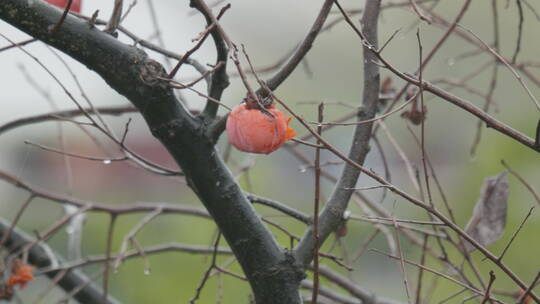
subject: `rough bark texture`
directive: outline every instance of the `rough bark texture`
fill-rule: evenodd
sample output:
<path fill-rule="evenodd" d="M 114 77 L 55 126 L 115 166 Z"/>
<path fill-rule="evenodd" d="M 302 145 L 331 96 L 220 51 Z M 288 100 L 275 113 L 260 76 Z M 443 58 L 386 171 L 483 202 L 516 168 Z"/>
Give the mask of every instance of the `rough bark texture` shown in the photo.
<path fill-rule="evenodd" d="M 87 283 L 93 281 L 78 270 L 72 270 L 63 275 L 58 282 L 58 286 L 68 293 L 78 288 L 82 288 L 72 297 L 81 303 L 101 303 L 102 299 L 103 291 L 94 284 Z M 41 268 L 51 267 L 53 261 L 62 261 L 60 257 L 44 244 L 39 243 L 30 248 L 28 255 L 28 262 L 31 264 Z M 12 230 L 9 238 L 5 245 L 4 245 L 8 252 L 15 252 L 33 241 L 33 238 L 25 233 L 16 228 Z M 0 219 L 0 236 L 9 230 L 11 224 Z M 53 279 L 62 271 L 50 271 L 45 274 L 49 279 Z M 109 297 L 106 304 L 118 304 L 119 302 Z M 51 257 L 51 253 L 56 256 Z"/>
<path fill-rule="evenodd" d="M 320 242 L 323 243 L 330 233 L 335 231 L 343 219 L 343 214 L 347 207 L 357 181 L 360 174 L 359 170 L 350 165 L 346 165 L 331 196 L 325 206 L 320 216 L 319 231 Z M 358 121 L 368 120 L 375 116 L 379 97 L 380 78 L 379 73 L 379 66 L 376 64 L 377 58 L 373 52 L 364 47 L 364 75 L 362 107 L 358 114 Z M 371 138 L 373 123 L 362 124 L 357 125 L 354 131 L 352 144 L 349 153 L 349 158 L 358 164 L 362 165 L 369 151 L 369 142 Z M 380 4 L 380 0 L 367 0 L 362 20 L 362 29 L 367 38 L 374 47 L 377 47 L 377 27 Z M 312 261 L 314 244 L 313 237 L 313 232 L 310 228 L 302 239 L 296 250 L 296 255 L 298 260 L 303 262 L 306 267 Z"/>
<path fill-rule="evenodd" d="M 48 28 L 60 20 L 61 11 L 38 0 L 1 0 L 0 5 L 0 18 L 32 36 L 41 40 L 67 54 L 96 72 L 116 91 L 130 100 L 141 113 L 154 136 L 160 140 L 174 158 L 185 174 L 188 183 L 196 193 L 216 222 L 236 256 L 251 284 L 257 303 L 301 303 L 298 288 L 304 273 L 291 256 L 280 248 L 269 231 L 264 226 L 215 149 L 212 140 L 207 137 L 202 119 L 191 116 L 176 99 L 172 91 L 165 83 L 158 80 L 155 76 L 166 76 L 165 71 L 159 63 L 148 58 L 141 49 L 121 43 L 110 35 L 73 16 L 68 16 L 58 31 L 52 34 L 48 33 Z"/>

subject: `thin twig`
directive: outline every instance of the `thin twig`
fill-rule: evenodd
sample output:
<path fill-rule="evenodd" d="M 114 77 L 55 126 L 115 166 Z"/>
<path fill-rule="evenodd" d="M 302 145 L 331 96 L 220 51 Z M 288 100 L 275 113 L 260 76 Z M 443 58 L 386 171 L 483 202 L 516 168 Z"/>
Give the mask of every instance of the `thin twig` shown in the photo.
<path fill-rule="evenodd" d="M 189 57 L 196 51 L 200 48 L 206 39 L 217 25 L 214 23 L 212 23 L 206 27 L 203 33 L 202 37 L 197 43 L 197 44 L 185 53 L 168 75 L 169 80 L 170 79 L 174 78 L 174 77 L 184 62 L 186 62 Z M 218 20 L 222 17 L 226 10 L 230 8 L 232 6 L 229 4 L 225 6 L 224 6 L 219 13 L 216 19 Z"/>
<path fill-rule="evenodd" d="M 115 0 L 114 4 L 113 11 L 111 14 L 110 18 L 104 31 L 112 35 L 115 35 L 117 28 L 120 26 L 123 7 L 123 0 Z"/>
<path fill-rule="evenodd" d="M 320 193 L 320 178 L 321 174 L 320 159 L 320 148 L 316 148 L 315 153 L 314 169 L 315 177 L 315 181 L 313 223 L 313 236 L 314 240 L 313 255 L 313 263 L 314 267 L 313 272 L 314 276 L 313 281 L 313 286 L 312 301 L 317 303 L 318 292 L 319 288 L 319 251 L 320 243 L 318 227 L 319 227 L 319 215 Z M 320 103 L 318 107 L 318 121 L 322 123 L 323 119 L 324 103 Z M 320 136 L 322 133 L 322 125 L 317 126 L 317 132 Z M 317 145 L 321 145 L 320 141 L 317 141 Z"/>
<path fill-rule="evenodd" d="M 411 5 L 414 11 L 419 17 L 422 20 L 430 24 L 432 23 L 431 18 L 430 18 L 427 16 L 425 14 L 418 6 L 416 2 L 416 0 L 409 0 L 409 2 Z"/>
<path fill-rule="evenodd" d="M 298 65 L 304 58 L 311 48 L 327 18 L 333 4 L 333 0 L 325 0 L 316 18 L 309 31 L 292 56 L 288 60 L 271 78 L 266 81 L 267 86 L 271 91 L 276 90 L 283 81 L 285 81 Z M 258 91 L 258 93 L 264 93 L 265 90 L 262 86 Z"/>
<path fill-rule="evenodd" d="M 393 224 L 394 228 L 395 236 L 396 243 L 399 256 L 399 263 L 401 272 L 403 277 L 403 281 L 407 298 L 407 302 L 411 304 L 411 301 L 409 287 L 405 265 L 402 248 L 401 247 L 401 243 L 398 231 L 398 227 L 397 222 L 393 219 Z"/>
<path fill-rule="evenodd" d="M 539 112 L 540 110 L 540 103 L 529 88 L 525 83 L 522 78 L 512 66 L 509 62 L 490 46 L 487 44 L 478 36 L 475 33 L 461 25 L 458 26 L 465 30 L 473 36 L 480 42 L 500 61 L 508 68 L 521 85 L 525 90 L 528 95 L 536 106 Z"/>
<path fill-rule="evenodd" d="M 66 7 L 65 7 L 60 19 L 59 20 L 55 25 L 50 28 L 50 34 L 54 34 L 60 27 L 64 22 L 71 7 L 73 0 L 68 0 L 67 3 Z"/>
<path fill-rule="evenodd" d="M 379 116 L 370 119 L 359 121 L 345 123 L 347 122 L 309 122 L 312 124 L 324 126 L 343 126 L 358 125 L 370 123 L 380 120 L 384 119 L 389 116 L 393 114 L 398 112 L 404 108 L 418 97 L 418 92 L 411 97 L 403 103 L 403 104 L 396 108 Z"/>
<path fill-rule="evenodd" d="M 209 277 L 212 270 L 216 267 L 217 267 L 216 262 L 219 243 L 221 236 L 221 232 L 218 232 L 213 248 L 212 259 L 211 264 L 206 271 L 204 275 L 202 280 L 196 290 L 194 297 L 190 299 L 190 303 L 193 304 L 197 301 L 203 288 Z"/>
<path fill-rule="evenodd" d="M 414 75 L 406 74 L 401 72 L 392 65 L 378 53 L 376 48 L 368 41 L 366 39 L 364 35 L 352 21 L 348 16 L 346 12 L 341 8 L 340 10 L 344 16 L 347 22 L 358 36 L 367 49 L 375 54 L 378 60 L 388 69 L 397 76 L 406 81 L 417 86 L 423 86 L 425 91 L 428 91 L 480 118 L 486 122 L 490 127 L 518 141 L 528 147 L 536 151 L 540 151 L 540 147 L 537 147 L 533 140 L 508 126 L 498 121 L 469 102 L 451 94 L 425 81 L 421 84 Z M 470 4 L 470 0 L 467 0 L 466 5 Z M 428 58 L 423 60 L 425 63 Z"/>
<path fill-rule="evenodd" d="M 122 146 L 123 146 L 127 137 L 127 135 L 129 131 L 129 127 L 132 120 L 131 116 L 126 123 L 124 129 L 123 136 L 122 134 L 121 140 L 120 142 Z"/>
<path fill-rule="evenodd" d="M 404 259 L 403 261 L 408 264 L 416 266 L 416 267 L 424 269 L 424 270 L 432 273 L 445 279 L 465 288 L 470 291 L 478 295 L 483 296 L 485 293 L 478 289 L 472 287 L 467 284 L 455 279 L 450 276 L 438 271 L 423 265 Z M 375 252 L 379 254 L 381 254 L 390 258 L 398 260 L 401 258 L 399 257 L 388 254 L 376 249 L 370 249 L 369 251 Z M 494 300 L 499 303 L 503 303 L 502 302 L 494 299 Z M 492 299 L 491 296 L 490 299 Z"/>
<path fill-rule="evenodd" d="M 18 211 L 13 220 L 11 223 L 11 225 L 4 233 L 1 240 L 0 241 L 0 248 L 3 248 L 9 238 L 10 237 L 13 230 L 17 224 L 21 217 L 24 212 L 29 205 L 31 203 L 35 196 L 31 193 L 27 199 L 18 210 Z"/>
<path fill-rule="evenodd" d="M 504 248 L 502 252 L 498 258 L 500 262 L 500 260 L 502 260 L 505 254 L 520 231 L 532 213 L 535 207 L 531 207 L 528 213 L 521 223 L 520 224 L 517 230 L 515 231 L 510 240 Z"/>
<path fill-rule="evenodd" d="M 429 225 L 431 226 L 436 225 L 442 226 L 447 225 L 441 222 L 423 221 L 411 220 L 391 218 L 387 218 L 374 216 L 367 216 L 363 217 L 351 215 L 348 217 L 349 219 L 368 220 L 387 221 L 391 222 L 392 225 L 393 222 L 400 223 L 406 223 L 422 225 Z"/>
<path fill-rule="evenodd" d="M 83 155 L 67 152 L 52 148 L 42 145 L 30 142 L 25 140 L 24 143 L 38 148 L 45 151 L 56 153 L 66 156 L 82 159 L 93 161 L 99 161 L 107 164 L 113 162 L 125 161 L 129 158 L 125 156 L 116 158 L 104 157 L 98 157 Z"/>
<path fill-rule="evenodd" d="M 167 81 L 179 84 L 179 89 L 187 89 L 193 92 L 202 97 L 206 98 L 208 102 L 212 102 L 213 103 L 221 106 L 225 108 L 230 111 L 232 111 L 232 109 L 218 100 L 193 88 L 191 86 L 180 83 L 167 78 Z M 162 77 L 157 77 L 158 79 L 162 79 Z M 173 88 L 175 86 L 169 85 Z"/>
<path fill-rule="evenodd" d="M 521 45 L 523 32 L 524 14 L 521 0 L 516 0 L 516 2 L 518 10 L 518 32 L 516 46 L 514 53 L 512 57 L 511 63 L 514 64 L 516 63 L 517 57 L 521 49 Z"/>
<path fill-rule="evenodd" d="M 417 283 L 416 293 L 415 300 L 415 304 L 420 304 L 421 302 L 422 288 L 422 281 L 424 272 L 423 268 L 420 268 L 418 272 Z M 420 261 L 419 265 L 425 265 L 426 260 L 427 246 L 428 241 L 429 237 L 428 235 L 424 235 Z"/>
<path fill-rule="evenodd" d="M 497 260 L 497 257 L 469 235 L 460 227 L 439 211 L 428 205 L 424 202 L 413 197 L 409 194 L 394 186 L 372 171 L 365 168 L 356 162 L 352 160 L 339 151 L 326 140 L 317 134 L 308 124 L 304 119 L 297 114 L 281 100 L 269 91 L 268 91 L 276 101 L 286 109 L 292 115 L 323 144 L 326 145 L 328 150 L 338 157 L 354 167 L 356 169 L 383 185 L 387 185 L 391 191 L 417 206 L 429 211 L 433 215 L 443 222 L 462 237 L 469 242 L 482 253 L 485 257 L 489 259 L 503 271 L 519 286 L 526 289 L 525 283 L 509 268 L 502 262 Z M 532 292 L 531 295 L 536 301 L 540 303 L 540 298 Z"/>
<path fill-rule="evenodd" d="M 522 183 L 533 196 L 538 204 L 540 205 L 540 195 L 519 173 L 514 170 L 503 160 L 501 160 L 502 165 L 514 176 Z"/>
<path fill-rule="evenodd" d="M 124 237 L 120 247 L 120 250 L 118 256 L 115 260 L 113 267 L 116 271 L 122 262 L 124 257 L 127 253 L 128 247 L 128 243 L 133 240 L 136 234 L 146 225 L 151 221 L 158 216 L 163 212 L 162 208 L 158 207 L 154 212 L 150 213 L 146 216 Z"/>
<path fill-rule="evenodd" d="M 31 39 L 24 40 L 20 42 L 16 43 L 13 43 L 4 47 L 2 47 L 0 48 L 0 52 L 2 52 L 16 47 L 23 46 L 27 44 L 32 43 L 38 41 L 38 39 L 34 38 L 29 38 Z"/>
<path fill-rule="evenodd" d="M 110 216 L 110 220 L 107 235 L 106 251 L 105 252 L 106 260 L 104 264 L 105 266 L 103 277 L 103 303 L 107 303 L 108 299 L 109 282 L 110 272 L 110 258 L 112 250 L 112 245 L 114 233 L 114 227 L 117 217 L 116 215 L 112 214 Z"/>
<path fill-rule="evenodd" d="M 498 78 L 498 71 L 499 65 L 494 63 L 493 70 L 489 88 L 488 92 L 486 96 L 483 111 L 487 113 L 493 101 L 493 97 L 495 90 L 497 86 Z M 500 48 L 499 35 L 500 37 L 499 24 L 499 19 L 498 15 L 497 2 L 496 0 L 492 0 L 493 22 L 494 33 L 494 37 L 493 48 L 498 52 Z M 478 120 L 477 128 L 475 138 L 471 148 L 471 156 L 475 156 L 478 145 L 481 139 L 482 129 L 482 120 Z M 482 51 L 481 49 L 478 50 Z"/>
<path fill-rule="evenodd" d="M 160 79 L 168 81 L 175 84 L 177 85 L 169 85 L 172 87 L 179 89 L 185 89 L 193 86 L 202 80 L 206 78 L 217 70 L 223 67 L 225 63 L 221 61 L 210 70 L 208 70 L 203 73 L 198 77 L 186 84 L 167 78 L 163 77 L 157 77 Z"/>
<path fill-rule="evenodd" d="M 529 296 L 529 294 L 531 291 L 536 285 L 536 284 L 540 279 L 540 273 L 539 271 L 529 286 L 524 291 L 522 295 L 517 299 L 516 304 L 523 304 L 525 299 Z"/>
<path fill-rule="evenodd" d="M 153 38 L 154 37 L 155 37 L 158 43 L 161 48 L 165 48 L 165 44 L 161 30 L 158 21 L 158 17 L 155 8 L 153 0 L 148 0 L 147 2 L 149 10 L 150 19 L 151 19 L 154 30 Z M 171 63 L 168 56 L 164 55 L 166 66 L 170 68 L 171 64 Z M 130 5 L 124 15 L 124 18 L 129 12 L 129 11 L 132 7 L 132 5 Z M 135 3 L 138 0 L 134 0 Z M 123 21 L 123 17 L 122 19 L 121 23 Z"/>
<path fill-rule="evenodd" d="M 487 303 L 490 299 L 490 294 L 492 286 L 496 278 L 496 277 L 493 271 L 489 271 L 490 279 L 483 299 L 481 303 L 482 304 L 483 304 Z"/>

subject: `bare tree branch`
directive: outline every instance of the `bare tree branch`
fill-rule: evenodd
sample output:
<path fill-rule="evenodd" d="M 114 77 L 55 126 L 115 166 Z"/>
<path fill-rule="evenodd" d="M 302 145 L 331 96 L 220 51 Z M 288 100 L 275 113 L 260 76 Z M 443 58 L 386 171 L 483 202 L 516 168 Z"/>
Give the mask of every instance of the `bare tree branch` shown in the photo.
<path fill-rule="evenodd" d="M 115 304 L 119 302 L 110 296 L 106 302 L 102 302 L 102 292 L 99 287 L 92 283 L 87 283 L 91 281 L 81 271 L 74 269 L 67 272 L 58 282 L 58 286 L 68 293 L 79 286 L 84 285 L 82 289 L 73 296 L 79 302 L 85 304 L 105 303 Z M 40 268 L 46 268 L 52 266 L 54 261 L 62 260 L 57 253 L 56 255 L 46 244 L 40 243 L 31 247 L 28 253 L 28 259 L 29 263 Z M 5 244 L 5 248 L 11 252 L 15 252 L 29 244 L 34 242 L 33 238 L 19 229 L 15 228 L 11 232 Z M 4 220 L 0 219 L 0 235 L 4 234 L 10 228 L 11 224 Z M 56 270 L 45 273 L 52 280 L 63 270 Z"/>
<path fill-rule="evenodd" d="M 335 187 L 331 196 L 326 203 L 321 213 L 319 227 L 321 244 L 336 229 L 343 220 L 343 214 L 347 207 L 360 173 L 361 172 L 352 166 L 347 165 L 343 170 L 340 178 Z M 364 78 L 362 108 L 358 115 L 358 120 L 361 121 L 371 119 L 375 116 L 379 99 L 379 89 L 380 85 L 379 66 L 375 63 L 376 57 L 367 47 L 364 47 Z M 355 129 L 349 153 L 349 158 L 362 165 L 369 151 L 369 142 L 371 138 L 373 122 L 365 124 L 357 125 Z M 380 4 L 380 0 L 371 0 L 366 1 L 364 13 L 361 23 L 366 36 L 376 45 L 378 40 L 377 35 L 377 27 Z M 313 233 L 310 227 L 295 250 L 295 256 L 306 266 L 311 262 L 313 255 L 313 249 L 314 245 L 312 233 Z"/>
<path fill-rule="evenodd" d="M 261 303 L 279 302 L 300 303 L 298 285 L 304 275 L 300 268 L 295 266 L 294 259 L 283 251 L 263 224 L 229 171 L 214 148 L 213 142 L 205 135 L 203 122 L 192 117 L 175 97 L 171 89 L 159 77 L 166 77 L 163 67 L 139 49 L 124 44 L 73 16 L 68 15 L 61 28 L 52 35 L 46 29 L 58 20 L 60 12 L 41 1 L 8 0 L 0 2 L 0 18 L 27 33 L 61 50 L 99 74 L 110 86 L 130 100 L 140 111 L 154 136 L 160 140 L 182 169 L 190 186 L 199 197 L 216 222 L 235 254 L 249 280 L 257 300 Z"/>
<path fill-rule="evenodd" d="M 325 0 L 321 9 L 313 24 L 305 38 L 300 44 L 294 53 L 284 65 L 269 79 L 265 82 L 269 89 L 274 90 L 291 74 L 310 50 L 322 27 L 328 15 L 333 4 L 333 0 Z M 260 88 L 257 93 L 264 93 L 264 89 Z"/>

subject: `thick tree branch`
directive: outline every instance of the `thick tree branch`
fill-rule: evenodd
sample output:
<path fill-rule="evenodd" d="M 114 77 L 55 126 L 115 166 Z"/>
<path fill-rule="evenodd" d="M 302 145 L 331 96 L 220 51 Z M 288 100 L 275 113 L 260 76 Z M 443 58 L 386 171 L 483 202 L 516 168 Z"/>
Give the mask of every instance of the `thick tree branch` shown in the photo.
<path fill-rule="evenodd" d="M 65 274 L 57 283 L 67 294 L 78 287 L 84 286 L 81 290 L 72 297 L 83 304 L 88 303 L 101 303 L 103 291 L 96 285 L 90 282 L 91 280 L 79 270 L 73 269 Z M 30 264 L 40 268 L 47 268 L 52 266 L 54 262 L 60 259 L 58 255 L 52 256 L 53 252 L 47 245 L 39 243 L 30 248 L 28 254 L 28 261 Z M 33 238 L 15 227 L 11 232 L 4 247 L 10 252 L 14 252 L 28 244 L 34 242 Z M 0 236 L 8 231 L 11 226 L 7 221 L 0 219 Z M 46 272 L 46 276 L 53 280 L 62 270 Z M 113 304 L 118 303 L 116 300 L 109 296 L 107 303 Z"/>
<path fill-rule="evenodd" d="M 308 53 L 312 46 L 327 18 L 333 4 L 333 0 L 325 0 L 312 26 L 306 36 L 283 66 L 271 77 L 266 82 L 266 89 L 275 90 L 279 87 L 280 84 L 288 78 Z M 216 143 L 219 138 L 225 129 L 227 119 L 228 115 L 225 116 L 211 125 L 208 132 L 209 135 Z M 255 92 L 259 95 L 266 96 L 267 92 L 261 87 Z"/>
<path fill-rule="evenodd" d="M 198 10 L 205 18 L 207 22 L 207 26 L 215 25 L 210 33 L 214 41 L 217 56 L 216 61 L 216 65 L 220 62 L 224 62 L 225 64 L 216 70 L 212 75 L 209 83 L 208 92 L 209 97 L 220 100 L 223 92 L 229 85 L 229 78 L 226 71 L 226 65 L 229 53 L 229 49 L 220 29 L 218 22 L 219 16 L 215 18 L 210 9 L 203 0 L 190 0 L 190 6 Z M 211 118 L 215 118 L 218 110 L 218 105 L 215 103 L 208 100 L 203 113 Z"/>
<path fill-rule="evenodd" d="M 360 173 L 360 171 L 350 165 L 346 165 L 336 185 L 332 194 L 320 215 L 319 230 L 321 244 L 331 233 L 335 231 L 343 219 L 343 214 L 347 207 Z M 358 120 L 361 121 L 371 119 L 375 116 L 379 97 L 379 88 L 380 84 L 379 73 L 379 68 L 376 62 L 376 56 L 366 47 L 364 47 L 364 79 L 362 108 L 358 115 Z M 365 124 L 357 125 L 354 132 L 352 144 L 349 154 L 349 158 L 362 165 L 369 150 L 369 142 L 371 138 L 373 122 Z M 377 26 L 380 4 L 380 0 L 367 0 L 365 7 L 362 22 L 364 33 L 373 44 L 377 46 Z M 312 259 L 313 247 L 314 245 L 312 233 L 312 229 L 308 229 L 295 251 L 296 258 L 300 261 L 307 267 Z"/>
<path fill-rule="evenodd" d="M 171 89 L 158 77 L 166 77 L 163 67 L 155 61 L 148 58 L 142 50 L 124 44 L 80 19 L 70 15 L 66 19 L 60 29 L 53 34 L 48 31 L 49 26 L 56 24 L 60 17 L 60 12 L 39 0 L 2 0 L 0 4 L 0 18 L 32 36 L 59 49 L 96 72 L 114 89 L 129 99 L 142 114 L 154 136 L 160 140 L 182 169 L 190 186 L 194 190 L 216 222 L 236 256 L 250 282 L 258 303 L 300 303 L 301 299 L 298 292 L 299 283 L 304 275 L 300 268 L 295 265 L 293 258 L 282 250 L 256 214 L 253 208 L 214 148 L 213 141 L 206 136 L 204 125 L 200 119 L 192 117 L 175 97 Z"/>

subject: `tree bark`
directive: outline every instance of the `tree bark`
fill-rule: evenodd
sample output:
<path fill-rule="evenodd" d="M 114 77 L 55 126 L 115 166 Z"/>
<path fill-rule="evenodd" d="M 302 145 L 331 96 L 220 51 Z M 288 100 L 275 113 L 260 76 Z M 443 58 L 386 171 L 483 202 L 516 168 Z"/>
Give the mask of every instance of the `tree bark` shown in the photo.
<path fill-rule="evenodd" d="M 122 43 L 110 35 L 101 31 L 92 25 L 69 14 L 58 30 L 51 34 L 48 29 L 55 25 L 60 18 L 62 12 L 40 0 L 1 0 L 0 5 L 0 18 L 30 35 L 62 51 L 100 75 L 112 88 L 125 97 L 140 111 L 152 133 L 167 149 L 182 169 L 188 183 L 213 217 L 238 260 L 251 285 L 257 303 L 301 303 L 299 292 L 299 284 L 305 275 L 300 265 L 295 262 L 293 256 L 282 249 L 262 223 L 249 202 L 215 149 L 212 140 L 206 136 L 206 125 L 201 118 L 191 116 L 176 98 L 166 83 L 158 79 L 157 76 L 166 77 L 166 73 L 161 65 L 147 56 L 142 50 Z"/>
<path fill-rule="evenodd" d="M 92 279 L 83 274 L 81 271 L 74 269 L 61 276 L 57 283 L 59 287 L 63 289 L 67 294 L 78 288 L 82 288 L 72 297 L 81 303 L 101 303 L 103 292 L 99 287 L 92 283 Z M 62 259 L 45 244 L 37 243 L 28 250 L 28 262 L 40 268 L 47 268 L 52 266 L 54 261 L 62 262 Z M 26 245 L 34 241 L 31 236 L 21 231 L 15 227 L 11 232 L 9 237 L 4 245 L 8 252 L 14 252 L 22 248 Z M 0 219 L 0 236 L 9 231 L 12 223 Z M 49 271 L 44 274 L 53 281 L 61 272 L 60 270 L 57 271 Z M 118 304 L 119 302 L 110 296 L 105 304 Z M 54 257 L 50 256 L 54 253 Z"/>
<path fill-rule="evenodd" d="M 319 237 L 321 245 L 329 235 L 334 232 L 343 221 L 343 215 L 346 209 L 360 175 L 360 171 L 349 164 L 345 166 L 331 196 L 328 200 L 320 215 L 319 224 Z M 375 116 L 379 100 L 380 80 L 379 67 L 377 63 L 377 58 L 374 53 L 364 46 L 363 51 L 363 63 L 364 73 L 363 88 L 362 107 L 358 113 L 357 120 L 360 121 L 371 119 Z M 362 165 L 370 149 L 369 143 L 372 136 L 373 122 L 365 124 L 356 125 L 353 135 L 351 146 L 348 157 L 358 164 Z M 361 22 L 362 24 L 362 29 L 367 38 L 374 47 L 377 47 L 378 37 L 378 20 L 380 5 L 380 0 L 366 0 L 364 12 Z M 312 226 L 306 232 L 295 250 L 295 257 L 307 267 L 313 259 L 313 249 L 315 245 Z"/>

